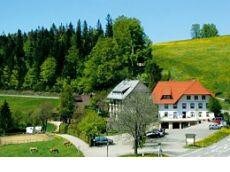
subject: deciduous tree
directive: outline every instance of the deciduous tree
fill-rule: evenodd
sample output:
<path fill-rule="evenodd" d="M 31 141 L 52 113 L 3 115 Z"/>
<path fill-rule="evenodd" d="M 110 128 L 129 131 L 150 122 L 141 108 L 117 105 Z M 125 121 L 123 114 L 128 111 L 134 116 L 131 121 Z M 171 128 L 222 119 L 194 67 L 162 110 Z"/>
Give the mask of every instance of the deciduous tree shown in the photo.
<path fill-rule="evenodd" d="M 213 97 L 211 97 L 208 102 L 208 109 L 212 112 L 213 112 L 215 116 L 216 116 L 220 115 L 222 107 L 221 106 L 221 105 L 217 99 Z"/>
<path fill-rule="evenodd" d="M 61 93 L 60 100 L 60 104 L 59 109 L 60 107 L 60 112 L 61 120 L 65 123 L 70 123 L 70 121 L 72 117 L 75 107 L 74 106 L 74 102 L 73 91 L 70 85 L 66 83 L 64 86 L 64 87 Z"/>
<path fill-rule="evenodd" d="M 117 115 L 111 117 L 110 121 L 110 125 L 117 130 L 122 132 L 129 133 L 134 139 L 134 152 L 137 156 L 137 151 L 142 142 L 144 137 L 145 137 L 146 127 L 151 124 L 155 122 L 157 122 L 157 110 L 156 106 L 154 106 L 151 100 L 149 93 L 135 92 L 128 97 L 126 97 L 126 98 L 122 104 L 122 108 L 117 113 Z"/>

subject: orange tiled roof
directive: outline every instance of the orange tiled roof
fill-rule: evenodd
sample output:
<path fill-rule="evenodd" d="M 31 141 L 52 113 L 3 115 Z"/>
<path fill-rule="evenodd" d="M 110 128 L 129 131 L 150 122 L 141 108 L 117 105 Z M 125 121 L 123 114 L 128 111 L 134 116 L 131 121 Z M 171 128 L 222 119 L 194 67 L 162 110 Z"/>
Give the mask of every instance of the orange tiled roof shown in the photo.
<path fill-rule="evenodd" d="M 180 99 L 182 95 L 209 95 L 213 96 L 213 95 L 210 91 L 203 87 L 199 81 L 193 80 L 189 80 L 191 81 L 162 81 L 158 82 L 152 93 L 152 98 L 154 103 L 157 104 L 174 104 Z M 162 99 L 162 96 L 171 96 L 171 99 Z"/>

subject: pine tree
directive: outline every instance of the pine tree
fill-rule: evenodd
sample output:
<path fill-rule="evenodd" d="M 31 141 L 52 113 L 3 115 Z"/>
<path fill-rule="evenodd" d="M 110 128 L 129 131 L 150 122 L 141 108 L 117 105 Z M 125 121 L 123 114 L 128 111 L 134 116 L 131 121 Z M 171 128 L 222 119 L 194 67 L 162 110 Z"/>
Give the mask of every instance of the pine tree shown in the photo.
<path fill-rule="evenodd" d="M 113 22 L 111 17 L 109 13 L 106 18 L 107 23 L 106 26 L 105 36 L 108 37 L 113 37 Z"/>
<path fill-rule="evenodd" d="M 79 19 L 77 23 L 76 34 L 76 45 L 79 50 L 80 54 L 82 54 L 82 35 L 81 22 Z"/>
<path fill-rule="evenodd" d="M 84 57 L 88 55 L 90 52 L 90 43 L 89 34 L 88 25 L 86 21 L 84 19 L 83 28 L 82 34 L 83 46 L 83 55 Z"/>
<path fill-rule="evenodd" d="M 5 100 L 3 104 L 0 108 L 0 134 L 4 134 L 3 135 L 12 128 L 12 121 L 10 109 L 8 104 Z"/>
<path fill-rule="evenodd" d="M 100 20 L 98 20 L 97 23 L 96 32 L 97 30 L 97 36 L 98 38 L 104 35 L 104 33 Z"/>

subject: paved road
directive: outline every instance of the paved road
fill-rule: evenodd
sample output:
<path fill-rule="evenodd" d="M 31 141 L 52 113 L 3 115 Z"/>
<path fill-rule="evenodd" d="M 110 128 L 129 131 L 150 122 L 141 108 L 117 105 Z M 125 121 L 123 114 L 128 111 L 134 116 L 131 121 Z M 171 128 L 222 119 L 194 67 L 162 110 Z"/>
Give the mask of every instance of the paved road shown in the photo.
<path fill-rule="evenodd" d="M 187 157 L 230 157 L 230 136 L 228 136 L 217 143 L 206 148 L 199 149 L 189 153 L 180 156 Z"/>
<path fill-rule="evenodd" d="M 59 97 L 51 96 L 46 96 L 32 95 L 14 95 L 4 94 L 0 94 L 0 96 L 15 97 L 21 97 L 34 98 L 49 99 L 59 99 Z"/>
<path fill-rule="evenodd" d="M 210 123 L 204 123 L 194 126 L 181 130 L 169 130 L 168 132 L 169 134 L 162 138 L 157 139 L 147 140 L 147 142 L 144 146 L 143 148 L 138 149 L 139 154 L 140 153 L 148 153 L 152 152 L 157 153 L 158 151 L 158 143 L 162 144 L 163 153 L 167 154 L 170 156 L 181 156 L 192 152 L 192 150 L 190 149 L 186 149 L 184 148 L 185 144 L 185 133 L 193 133 L 197 134 L 197 140 L 201 139 L 201 138 L 205 137 L 215 131 L 209 130 L 208 129 L 208 124 Z M 114 157 L 127 154 L 132 154 L 133 152 L 133 139 L 130 135 L 126 134 L 122 134 L 118 135 L 110 136 L 107 137 L 113 139 L 115 145 L 113 145 L 109 146 L 109 155 L 110 157 Z M 96 147 L 89 147 L 87 143 L 76 137 L 70 135 L 64 134 L 63 134 L 59 136 L 61 136 L 73 143 L 79 150 L 81 150 L 86 157 L 105 157 L 107 152 L 106 146 Z"/>
<path fill-rule="evenodd" d="M 68 140 L 78 148 L 84 155 L 84 156 L 89 157 L 106 157 L 107 155 L 107 148 L 106 146 L 94 147 L 89 147 L 89 145 L 85 142 L 78 138 L 67 134 L 60 134 L 60 136 Z M 133 151 L 132 146 L 131 146 L 128 144 L 123 144 L 117 143 L 114 145 L 110 145 L 108 151 L 109 149 L 108 153 L 109 157 L 116 157 L 121 155 L 133 153 Z"/>

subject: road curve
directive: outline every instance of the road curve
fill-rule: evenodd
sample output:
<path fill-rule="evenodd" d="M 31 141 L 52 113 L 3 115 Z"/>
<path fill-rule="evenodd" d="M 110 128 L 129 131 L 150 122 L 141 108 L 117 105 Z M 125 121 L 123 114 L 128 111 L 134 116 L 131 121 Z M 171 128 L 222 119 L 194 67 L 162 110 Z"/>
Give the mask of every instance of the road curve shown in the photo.
<path fill-rule="evenodd" d="M 199 149 L 189 153 L 182 155 L 179 156 L 184 157 L 230 157 L 230 136 L 228 136 L 220 141 L 208 147 Z"/>

